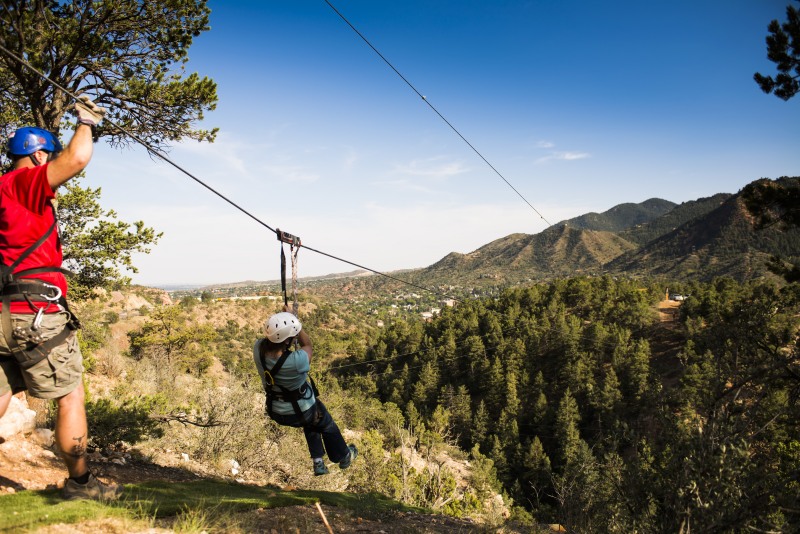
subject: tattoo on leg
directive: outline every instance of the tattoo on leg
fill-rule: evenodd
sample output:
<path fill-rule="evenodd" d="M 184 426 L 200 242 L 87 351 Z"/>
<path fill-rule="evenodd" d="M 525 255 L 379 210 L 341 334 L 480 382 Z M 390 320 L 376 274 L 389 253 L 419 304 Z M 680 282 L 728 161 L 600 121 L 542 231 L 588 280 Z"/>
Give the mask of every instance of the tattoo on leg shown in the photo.
<path fill-rule="evenodd" d="M 68 455 L 76 458 L 80 458 L 86 455 L 86 434 L 80 436 L 71 438 L 77 442 L 67 453 Z"/>

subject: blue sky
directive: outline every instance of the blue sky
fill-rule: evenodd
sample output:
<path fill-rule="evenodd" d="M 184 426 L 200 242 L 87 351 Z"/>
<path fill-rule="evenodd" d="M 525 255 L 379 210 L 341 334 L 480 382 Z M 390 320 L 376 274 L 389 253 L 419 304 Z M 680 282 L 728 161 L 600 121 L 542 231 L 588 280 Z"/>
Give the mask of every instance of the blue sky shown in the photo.
<path fill-rule="evenodd" d="M 679 203 L 722 192 L 734 193 L 756 178 L 800 175 L 800 97 L 786 102 L 762 92 L 752 79 L 753 73 L 774 74 L 774 65 L 766 59 L 765 38 L 771 19 L 785 20 L 786 0 L 677 1 L 669 2 L 615 1 L 331 0 L 333 4 L 550 223 L 619 204 L 657 197 Z M 211 1 L 211 30 L 198 37 L 190 50 L 187 70 L 215 79 L 220 103 L 204 124 L 221 128 L 215 144 L 184 143 L 173 148 L 169 158 L 271 226 L 299 235 L 308 246 L 380 271 L 428 266 L 452 251 L 465 253 L 512 233 L 538 234 L 547 224 L 356 35 L 323 0 Z M 274 235 L 169 165 L 149 158 L 143 149 L 115 150 L 100 144 L 82 185 L 103 188 L 102 203 L 127 221 L 142 220 L 165 235 L 149 255 L 136 256 L 134 282 L 149 285 L 277 279 L 280 247 Z M 301 249 L 300 277 L 350 271 L 352 266 Z"/>

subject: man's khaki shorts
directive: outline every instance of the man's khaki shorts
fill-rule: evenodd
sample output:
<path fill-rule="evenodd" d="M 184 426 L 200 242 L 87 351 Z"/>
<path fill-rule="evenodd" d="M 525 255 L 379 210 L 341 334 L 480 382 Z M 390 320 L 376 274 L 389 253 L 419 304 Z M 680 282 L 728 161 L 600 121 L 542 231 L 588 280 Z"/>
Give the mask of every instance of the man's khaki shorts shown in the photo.
<path fill-rule="evenodd" d="M 16 393 L 27 389 L 30 395 L 44 399 L 56 399 L 64 396 L 71 392 L 82 383 L 83 361 L 76 335 L 71 335 L 61 344 L 53 348 L 47 357 L 28 369 L 21 369 L 9 348 L 0 321 L 0 396 L 10 391 Z M 71 316 L 66 312 L 46 314 L 42 317 L 42 323 L 39 330 L 46 341 L 62 331 Z M 30 327 L 34 318 L 34 314 L 11 314 L 12 326 Z M 19 345 L 25 345 L 21 340 Z"/>

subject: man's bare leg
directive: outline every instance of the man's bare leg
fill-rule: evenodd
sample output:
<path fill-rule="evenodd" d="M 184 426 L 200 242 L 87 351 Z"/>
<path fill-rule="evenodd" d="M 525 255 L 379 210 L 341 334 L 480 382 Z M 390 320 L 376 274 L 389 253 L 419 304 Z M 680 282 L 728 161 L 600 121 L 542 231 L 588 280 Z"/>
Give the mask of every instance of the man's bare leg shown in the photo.
<path fill-rule="evenodd" d="M 58 399 L 58 411 L 56 421 L 55 439 L 67 468 L 70 477 L 80 477 L 88 472 L 88 465 L 86 459 L 88 436 L 88 430 L 84 399 L 84 386 L 80 384 L 72 392 Z"/>
<path fill-rule="evenodd" d="M 12 391 L 10 391 L 0 396 L 0 418 L 2 418 L 6 411 L 10 403 L 12 395 Z"/>

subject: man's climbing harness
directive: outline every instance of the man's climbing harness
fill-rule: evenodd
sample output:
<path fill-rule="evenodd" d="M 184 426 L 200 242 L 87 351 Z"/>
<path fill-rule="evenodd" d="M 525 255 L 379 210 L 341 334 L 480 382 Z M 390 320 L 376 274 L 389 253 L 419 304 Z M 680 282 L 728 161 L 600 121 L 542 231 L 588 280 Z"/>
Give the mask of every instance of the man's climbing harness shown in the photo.
<path fill-rule="evenodd" d="M 290 250 L 292 277 L 293 312 L 296 317 L 298 312 L 297 287 L 297 256 L 301 243 L 300 238 L 276 228 L 277 239 L 281 242 L 281 279 L 282 289 L 284 296 L 284 304 L 288 306 L 288 301 L 286 279 L 286 257 L 283 244 L 286 243 L 290 245 Z"/>
<path fill-rule="evenodd" d="M 80 327 L 79 321 L 69 309 L 67 302 L 60 288 L 35 278 L 22 278 L 46 272 L 57 272 L 67 275 L 73 274 L 61 267 L 38 267 L 15 272 L 16 268 L 32 253 L 45 242 L 57 227 L 56 208 L 50 204 L 53 211 L 53 223 L 38 240 L 21 253 L 19 257 L 10 265 L 6 265 L 4 260 L 0 259 L 0 297 L 2 297 L 2 309 L 0 318 L 6 343 L 22 368 L 29 368 L 48 356 L 51 350 L 62 343 Z M 70 319 L 60 333 L 45 341 L 40 332 L 43 316 L 54 305 L 69 314 Z M 34 313 L 31 325 L 26 327 L 13 327 L 11 317 L 11 302 L 26 302 Z M 38 307 L 35 302 L 42 304 Z"/>

